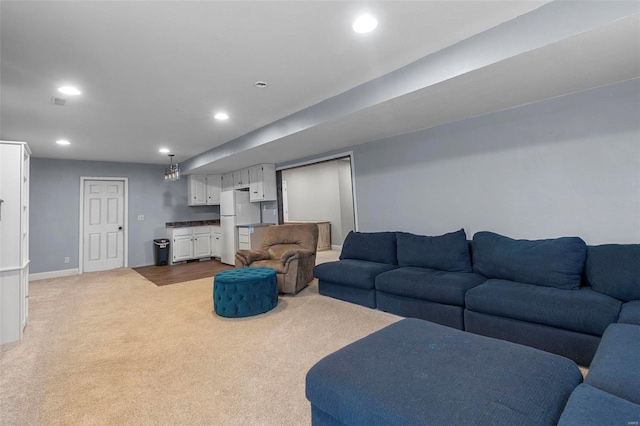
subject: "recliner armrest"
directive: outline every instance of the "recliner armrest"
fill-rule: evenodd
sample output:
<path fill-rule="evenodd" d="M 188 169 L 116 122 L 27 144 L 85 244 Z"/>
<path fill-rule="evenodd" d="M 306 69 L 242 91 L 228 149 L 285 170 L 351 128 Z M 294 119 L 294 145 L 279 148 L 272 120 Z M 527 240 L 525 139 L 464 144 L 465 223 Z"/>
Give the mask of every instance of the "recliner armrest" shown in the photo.
<path fill-rule="evenodd" d="M 255 250 L 238 250 L 235 256 L 236 260 L 240 261 L 244 266 L 248 266 L 255 261 L 262 260 L 266 260 L 270 259 L 269 253 L 267 251 Z"/>
<path fill-rule="evenodd" d="M 313 255 L 315 252 L 311 250 L 303 249 L 293 249 L 287 251 L 282 254 L 281 260 L 283 267 L 287 263 L 296 259 L 305 258 Z"/>

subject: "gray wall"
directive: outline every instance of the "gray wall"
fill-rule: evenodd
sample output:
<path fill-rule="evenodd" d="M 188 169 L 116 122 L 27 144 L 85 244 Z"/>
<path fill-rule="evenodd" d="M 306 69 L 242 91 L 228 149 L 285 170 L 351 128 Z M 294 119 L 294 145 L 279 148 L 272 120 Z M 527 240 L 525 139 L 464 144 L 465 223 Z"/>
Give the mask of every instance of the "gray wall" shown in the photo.
<path fill-rule="evenodd" d="M 400 230 L 429 235 L 435 235 L 465 227 L 468 237 L 481 230 L 489 230 L 516 238 L 534 239 L 573 235 L 581 236 L 588 244 L 640 243 L 640 79 L 615 84 L 388 139 L 354 147 L 356 196 L 359 231 Z"/>
<path fill-rule="evenodd" d="M 289 215 L 289 221 L 330 221 L 332 245 L 341 245 L 349 231 L 353 229 L 353 205 L 351 192 L 350 163 L 339 160 L 334 160 L 290 169 L 282 170 L 282 180 L 287 182 Z M 343 218 L 349 210 L 351 204 L 351 219 L 344 223 Z M 345 173 L 345 167 L 350 168 Z M 343 208 L 343 203 L 348 205 Z M 349 182 L 345 183 L 346 178 Z"/>
<path fill-rule="evenodd" d="M 128 177 L 129 198 L 128 261 L 130 267 L 154 264 L 152 239 L 166 237 L 165 222 L 219 218 L 219 206 L 187 207 L 187 177 L 175 182 L 165 182 L 163 178 L 165 166 L 141 164 L 63 160 L 32 158 L 30 192 L 30 273 L 36 273 L 78 268 L 79 243 L 80 177 Z M 64 256 L 70 257 L 70 264 L 64 264 Z M 137 221 L 138 215 L 145 215 L 144 221 Z"/>

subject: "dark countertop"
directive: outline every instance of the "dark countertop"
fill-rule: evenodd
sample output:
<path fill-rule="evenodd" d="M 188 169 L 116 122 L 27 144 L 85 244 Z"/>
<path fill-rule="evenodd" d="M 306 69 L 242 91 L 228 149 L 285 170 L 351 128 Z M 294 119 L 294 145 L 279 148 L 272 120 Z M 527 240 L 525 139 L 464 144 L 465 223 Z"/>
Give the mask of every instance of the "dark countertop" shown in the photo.
<path fill-rule="evenodd" d="M 252 224 L 249 224 L 237 225 L 238 229 L 240 227 L 263 227 L 268 226 L 275 225 L 277 224 L 269 223 L 256 223 Z"/>
<path fill-rule="evenodd" d="M 166 222 L 166 228 L 180 228 L 185 227 L 208 226 L 220 226 L 220 220 L 202 220 L 198 221 L 194 221 L 172 222 Z"/>

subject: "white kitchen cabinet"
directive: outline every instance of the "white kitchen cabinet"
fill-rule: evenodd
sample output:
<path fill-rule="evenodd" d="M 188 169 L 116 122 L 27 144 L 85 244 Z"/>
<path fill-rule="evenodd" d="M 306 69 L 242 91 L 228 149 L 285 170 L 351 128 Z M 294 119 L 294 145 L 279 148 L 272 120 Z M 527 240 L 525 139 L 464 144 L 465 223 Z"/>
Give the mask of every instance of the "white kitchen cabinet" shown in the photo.
<path fill-rule="evenodd" d="M 233 173 L 234 189 L 242 189 L 249 188 L 249 169 L 248 168 L 235 171 Z"/>
<path fill-rule="evenodd" d="M 30 149 L 26 143 L 0 141 L 0 209 L 0 344 L 12 342 L 22 339 L 24 329 L 28 321 L 29 297 L 29 195 Z"/>
<path fill-rule="evenodd" d="M 192 228 L 193 232 L 193 258 L 197 258 L 210 257 L 212 244 L 211 243 L 212 238 L 211 229 L 208 225 L 204 227 L 200 227 Z"/>
<path fill-rule="evenodd" d="M 220 258 L 222 254 L 221 228 L 220 226 L 211 226 L 211 236 L 212 240 L 211 247 L 211 256 L 213 257 Z"/>
<path fill-rule="evenodd" d="M 178 262 L 188 260 L 193 258 L 193 237 L 190 233 L 190 235 L 182 235 L 174 236 L 171 240 L 170 244 L 171 258 L 172 262 Z"/>
<path fill-rule="evenodd" d="M 222 179 L 222 175 L 207 175 L 206 180 L 206 188 L 207 198 L 206 205 L 220 205 L 220 196 Z"/>
<path fill-rule="evenodd" d="M 188 260 L 211 257 L 213 256 L 220 257 L 221 247 L 220 226 L 197 226 L 191 227 L 169 228 L 170 252 L 169 260 L 171 264 Z"/>
<path fill-rule="evenodd" d="M 200 175 L 188 175 L 188 206 L 203 205 L 207 205 L 207 187 L 206 176 Z"/>
<path fill-rule="evenodd" d="M 234 188 L 234 179 L 233 172 L 228 173 L 224 174 L 221 177 L 221 185 L 222 191 L 226 191 L 233 190 Z"/>
<path fill-rule="evenodd" d="M 220 205 L 220 195 L 222 179 L 222 175 L 189 175 L 188 180 L 188 205 L 192 206 L 205 205 Z"/>
<path fill-rule="evenodd" d="M 275 164 L 261 164 L 249 168 L 249 178 L 250 202 L 271 201 L 275 201 L 277 198 Z"/>

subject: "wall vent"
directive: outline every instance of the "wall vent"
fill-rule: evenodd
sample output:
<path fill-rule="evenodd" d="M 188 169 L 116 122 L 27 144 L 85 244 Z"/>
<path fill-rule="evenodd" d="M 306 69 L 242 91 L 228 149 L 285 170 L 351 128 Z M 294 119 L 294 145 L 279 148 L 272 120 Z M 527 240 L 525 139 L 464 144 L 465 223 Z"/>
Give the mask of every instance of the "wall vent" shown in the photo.
<path fill-rule="evenodd" d="M 65 106 L 66 104 L 66 99 L 56 97 L 52 97 L 50 102 L 52 105 L 61 106 Z"/>

